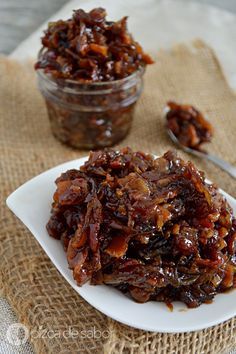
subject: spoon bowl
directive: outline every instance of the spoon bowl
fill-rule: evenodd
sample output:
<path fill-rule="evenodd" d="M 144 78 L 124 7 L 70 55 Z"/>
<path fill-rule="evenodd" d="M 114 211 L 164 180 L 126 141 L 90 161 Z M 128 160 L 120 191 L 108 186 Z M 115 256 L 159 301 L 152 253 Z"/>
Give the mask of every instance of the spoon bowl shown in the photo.
<path fill-rule="evenodd" d="M 170 129 L 166 127 L 168 136 L 169 136 L 173 143 L 175 144 L 184 151 L 200 158 L 202 158 L 210 161 L 219 167 L 230 175 L 231 177 L 236 178 L 236 167 L 235 167 L 226 161 L 218 157 L 203 151 L 196 150 L 183 145 L 180 142 L 174 134 Z M 165 115 L 168 112 L 166 108 L 164 111 Z"/>

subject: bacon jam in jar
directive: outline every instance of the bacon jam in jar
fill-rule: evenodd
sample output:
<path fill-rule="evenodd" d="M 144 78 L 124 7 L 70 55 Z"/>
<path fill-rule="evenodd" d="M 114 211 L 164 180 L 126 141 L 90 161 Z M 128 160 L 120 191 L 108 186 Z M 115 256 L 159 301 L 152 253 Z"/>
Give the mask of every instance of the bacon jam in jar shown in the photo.
<path fill-rule="evenodd" d="M 122 18 L 119 22 L 106 21 L 106 11 L 101 8 L 97 8 L 87 13 L 81 9 L 75 11 L 71 19 L 64 21 L 60 20 L 49 24 L 42 39 L 42 45 L 35 68 L 37 70 L 39 88 L 45 99 L 53 134 L 61 141 L 73 147 L 91 149 L 114 145 L 125 137 L 131 128 L 135 105 L 142 91 L 143 85 L 143 75 L 147 64 L 153 63 L 152 59 L 144 53 L 141 47 L 132 37 L 127 29 L 127 17 Z"/>

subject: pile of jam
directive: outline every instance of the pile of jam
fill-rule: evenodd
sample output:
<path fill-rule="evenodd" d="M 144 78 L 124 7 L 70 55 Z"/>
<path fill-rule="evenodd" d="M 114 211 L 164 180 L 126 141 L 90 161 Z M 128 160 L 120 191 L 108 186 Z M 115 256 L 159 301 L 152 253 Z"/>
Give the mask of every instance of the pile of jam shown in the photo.
<path fill-rule="evenodd" d="M 204 176 L 191 162 L 185 162 L 174 153 L 169 151 L 159 158 L 140 152 L 134 152 L 127 147 L 120 151 L 108 150 L 91 152 L 88 161 L 79 169 L 70 170 L 62 174 L 56 181 L 56 190 L 53 198 L 52 211 L 47 227 L 49 235 L 62 241 L 66 253 L 69 266 L 78 285 L 82 285 L 88 281 L 92 284 L 105 284 L 114 287 L 129 295 L 138 302 L 145 302 L 151 300 L 170 303 L 176 299 L 186 303 L 188 307 L 195 307 L 211 301 L 217 293 L 223 292 L 236 286 L 236 222 L 230 206 L 214 185 L 206 183 Z"/>
<path fill-rule="evenodd" d="M 204 118 L 203 114 L 191 105 L 182 105 L 172 102 L 168 102 L 167 106 L 168 110 L 166 116 L 167 122 L 167 126 L 173 133 L 181 144 L 187 147 L 198 150 L 202 150 L 202 144 L 206 143 L 211 141 L 213 134 L 213 128 L 211 124 Z"/>
<path fill-rule="evenodd" d="M 133 38 L 127 29 L 127 16 L 116 22 L 107 21 L 105 8 L 95 8 L 88 13 L 81 9 L 74 11 L 72 18 L 65 21 L 61 20 L 49 23 L 48 28 L 42 38 L 42 44 L 44 49 L 35 66 L 36 69 L 44 69 L 45 73 L 49 73 L 55 78 L 60 78 L 74 80 L 82 82 L 98 82 L 111 81 L 125 78 L 147 64 L 153 63 L 151 57 L 143 52 L 142 48 Z"/>

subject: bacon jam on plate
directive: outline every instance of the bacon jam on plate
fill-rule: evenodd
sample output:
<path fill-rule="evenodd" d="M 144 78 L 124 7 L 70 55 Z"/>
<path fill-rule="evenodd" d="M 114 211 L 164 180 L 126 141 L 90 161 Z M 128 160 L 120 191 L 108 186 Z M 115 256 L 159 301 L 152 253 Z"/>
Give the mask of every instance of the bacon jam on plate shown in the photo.
<path fill-rule="evenodd" d="M 89 281 L 92 284 L 106 284 L 117 288 L 139 302 L 153 300 L 170 303 L 176 299 L 186 303 L 188 307 L 195 307 L 211 301 L 217 293 L 236 287 L 236 224 L 231 207 L 215 186 L 207 183 L 202 172 L 198 171 L 192 163 L 183 161 L 172 152 L 165 153 L 162 157 L 156 158 L 142 152 L 134 152 L 127 147 L 120 151 L 108 150 L 91 152 L 88 160 L 79 170 L 75 169 L 63 173 L 56 181 L 57 188 L 53 198 L 52 213 L 47 228 L 49 235 L 62 241 L 67 255 L 69 266 L 73 271 L 74 279 L 80 286 Z"/>
<path fill-rule="evenodd" d="M 176 137 L 181 144 L 192 149 L 198 150 L 202 150 L 202 144 L 210 142 L 213 136 L 213 128 L 209 121 L 206 120 L 202 113 L 197 110 L 197 109 L 190 105 L 182 105 L 172 102 L 167 102 L 167 112 L 166 116 L 167 122 L 167 126 L 172 132 Z"/>

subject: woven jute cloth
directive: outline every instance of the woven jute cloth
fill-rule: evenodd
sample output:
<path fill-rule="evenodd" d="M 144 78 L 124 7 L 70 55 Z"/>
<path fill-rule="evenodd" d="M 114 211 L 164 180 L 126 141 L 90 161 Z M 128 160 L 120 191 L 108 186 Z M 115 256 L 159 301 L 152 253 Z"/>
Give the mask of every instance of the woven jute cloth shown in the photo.
<path fill-rule="evenodd" d="M 162 354 L 193 353 L 224 353 L 236 344 L 236 318 L 211 328 L 197 332 L 177 334 L 151 333 L 131 328 L 108 318 L 85 302 L 67 283 L 58 272 L 34 238 L 9 210 L 5 206 L 5 199 L 13 190 L 33 176 L 60 163 L 86 155 L 85 151 L 74 150 L 58 142 L 51 133 L 44 101 L 37 88 L 35 74 L 31 65 L 21 64 L 1 57 L 0 64 L 0 170 L 1 175 L 0 192 L 1 199 L 0 214 L 1 219 L 0 238 L 0 262 L 2 295 L 6 297 L 14 309 L 20 321 L 28 327 L 32 334 L 30 339 L 37 353 L 66 353 L 70 354 L 83 353 L 154 353 Z M 159 154 L 175 147 L 166 136 L 162 113 L 165 102 L 171 99 L 180 102 L 193 104 L 205 113 L 215 128 L 215 136 L 208 150 L 235 165 L 236 98 L 229 88 L 213 51 L 199 40 L 188 46 L 180 45 L 169 51 L 160 52 L 156 64 L 148 68 L 145 77 L 145 88 L 137 108 L 133 126 L 130 134 L 119 146 L 129 146 L 134 149 Z M 225 173 L 210 163 L 191 158 L 196 165 L 206 172 L 207 177 L 215 182 L 229 193 L 236 196 L 235 181 Z M 180 155 L 187 159 L 191 157 L 179 151 Z M 67 330 L 73 334 L 59 335 Z M 41 335 L 34 334 L 41 329 Z"/>

